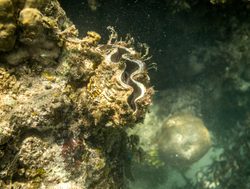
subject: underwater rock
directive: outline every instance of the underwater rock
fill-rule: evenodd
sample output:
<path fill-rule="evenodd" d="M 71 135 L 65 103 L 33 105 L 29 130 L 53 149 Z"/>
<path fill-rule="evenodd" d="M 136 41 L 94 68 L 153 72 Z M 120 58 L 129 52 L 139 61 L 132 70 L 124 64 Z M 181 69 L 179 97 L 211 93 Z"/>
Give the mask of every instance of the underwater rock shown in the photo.
<path fill-rule="evenodd" d="M 44 0 L 10 1 L 0 1 L 0 9 L 6 11 L 0 14 L 0 147 L 0 188 L 59 188 L 63 187 L 80 188 L 123 188 L 126 184 L 126 178 L 129 173 L 130 162 L 126 153 L 130 153 L 130 141 L 125 129 L 143 120 L 151 101 L 153 92 L 147 72 L 148 50 L 147 45 L 139 45 L 139 50 L 135 50 L 135 44 L 132 37 L 128 37 L 124 40 L 119 40 L 114 30 L 110 27 L 111 35 L 109 41 L 104 44 L 99 44 L 101 36 L 94 32 L 88 32 L 86 37 L 78 39 L 78 31 L 69 20 L 56 0 L 48 1 Z M 13 32 L 8 31 L 9 23 L 13 24 Z"/>
<path fill-rule="evenodd" d="M 190 114 L 181 114 L 172 116 L 166 120 L 163 124 L 161 131 L 158 136 L 157 139 L 158 146 L 160 158 L 167 164 L 175 166 L 182 168 L 190 165 L 198 160 L 207 152 L 211 145 L 211 141 L 210 136 L 208 131 L 204 125 L 203 121 L 199 118 Z"/>
<path fill-rule="evenodd" d="M 199 86 L 195 85 L 189 85 L 191 86 L 178 87 L 178 88 L 159 91 L 155 96 L 154 103 L 150 108 L 150 113 L 146 114 L 145 120 L 143 121 L 143 125 L 138 124 L 136 127 L 131 128 L 128 132 L 132 135 L 138 135 L 140 139 L 139 145 L 143 150 L 144 155 L 143 159 L 145 164 L 155 169 L 161 168 L 168 165 L 168 162 L 165 162 L 159 158 L 159 148 L 158 150 L 159 137 L 161 135 L 164 125 L 165 120 L 172 115 L 201 115 L 202 108 L 202 99 L 204 94 Z"/>

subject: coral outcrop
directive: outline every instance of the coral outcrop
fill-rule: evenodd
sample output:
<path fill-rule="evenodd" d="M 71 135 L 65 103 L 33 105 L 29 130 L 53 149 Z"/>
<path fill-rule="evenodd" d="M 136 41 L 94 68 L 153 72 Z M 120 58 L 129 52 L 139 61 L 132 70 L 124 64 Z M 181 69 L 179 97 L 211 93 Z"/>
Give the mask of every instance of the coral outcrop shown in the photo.
<path fill-rule="evenodd" d="M 187 167 L 193 163 L 197 161 L 210 149 L 211 143 L 210 135 L 202 120 L 199 118 L 190 114 L 182 114 L 178 115 L 175 115 L 168 118 L 163 124 L 161 131 L 158 135 L 158 142 L 159 153 L 162 160 L 169 164 L 182 168 Z"/>
<path fill-rule="evenodd" d="M 35 0 L 18 1 L 0 0 L 0 7 L 0 158 L 0 188 L 60 188 L 64 187 L 71 188 L 123 188 L 126 184 L 126 178 L 130 177 L 129 169 L 132 139 L 127 136 L 124 128 L 131 127 L 143 119 L 151 100 L 152 90 L 147 72 L 148 48 L 144 45 L 140 45 L 139 51 L 135 50 L 136 45 L 131 37 L 119 41 L 115 32 L 111 27 L 111 35 L 107 44 L 99 44 L 101 36 L 94 32 L 88 32 L 86 37 L 79 39 L 77 30 L 67 17 L 57 1 Z"/>

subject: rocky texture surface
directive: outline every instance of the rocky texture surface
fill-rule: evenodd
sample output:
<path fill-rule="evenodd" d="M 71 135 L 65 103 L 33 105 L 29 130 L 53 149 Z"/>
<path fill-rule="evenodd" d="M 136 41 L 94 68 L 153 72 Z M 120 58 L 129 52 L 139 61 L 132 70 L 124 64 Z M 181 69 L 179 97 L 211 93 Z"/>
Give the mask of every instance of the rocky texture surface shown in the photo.
<path fill-rule="evenodd" d="M 89 31 L 87 36 L 82 39 L 78 39 L 78 32 L 74 25 L 69 21 L 59 4 L 56 0 L 0 0 L 0 7 L 0 143 L 0 188 L 23 188 L 27 189 L 46 188 L 120 188 L 125 187 L 126 180 L 130 175 L 130 161 L 128 156 L 132 151 L 133 140 L 126 135 L 125 128 L 133 125 L 142 120 L 150 102 L 153 91 L 149 83 L 146 66 L 148 48 L 144 45 L 140 45 L 139 51 L 135 51 L 133 39 L 129 37 L 124 41 L 118 40 L 115 31 L 111 28 L 111 35 L 107 44 L 98 44 L 101 35 Z"/>
<path fill-rule="evenodd" d="M 159 154 L 162 160 L 167 164 L 183 168 L 190 166 L 193 163 L 199 160 L 209 149 L 211 145 L 211 140 L 210 135 L 202 120 L 199 118 L 190 114 L 181 114 L 175 115 L 170 117 L 164 122 L 160 132 L 157 137 L 159 137 L 157 141 L 159 150 Z"/>

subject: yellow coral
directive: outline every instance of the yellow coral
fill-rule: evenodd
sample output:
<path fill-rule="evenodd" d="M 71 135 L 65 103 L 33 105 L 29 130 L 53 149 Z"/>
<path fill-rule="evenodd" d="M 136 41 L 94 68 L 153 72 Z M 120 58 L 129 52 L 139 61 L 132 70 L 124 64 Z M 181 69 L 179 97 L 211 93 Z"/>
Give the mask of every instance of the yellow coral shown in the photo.
<path fill-rule="evenodd" d="M 22 25 L 27 26 L 36 26 L 37 24 L 42 22 L 42 15 L 40 11 L 36 9 L 32 8 L 27 8 L 23 9 L 20 13 L 20 15 L 19 20 Z"/>
<path fill-rule="evenodd" d="M 56 78 L 53 74 L 47 71 L 44 71 L 42 74 L 42 78 L 43 78 L 49 81 L 54 82 L 55 82 Z"/>
<path fill-rule="evenodd" d="M 16 79 L 15 77 L 10 75 L 4 68 L 0 68 L 0 91 L 3 93 L 7 93 L 8 90 L 12 88 L 13 88 L 16 83 Z"/>
<path fill-rule="evenodd" d="M 83 38 L 83 43 L 85 43 L 89 45 L 95 45 L 100 41 L 101 37 L 99 34 L 93 31 L 88 31 L 87 34 L 87 36 Z"/>

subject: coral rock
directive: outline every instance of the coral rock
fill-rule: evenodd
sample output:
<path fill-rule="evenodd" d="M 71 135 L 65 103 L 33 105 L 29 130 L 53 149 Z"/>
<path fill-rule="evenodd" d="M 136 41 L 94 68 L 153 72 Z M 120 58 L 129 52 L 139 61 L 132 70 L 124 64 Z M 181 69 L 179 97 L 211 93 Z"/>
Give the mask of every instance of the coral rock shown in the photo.
<path fill-rule="evenodd" d="M 198 160 L 207 152 L 211 145 L 211 141 L 209 133 L 201 119 L 190 114 L 179 114 L 181 115 L 176 115 L 169 118 L 165 121 L 160 134 L 159 135 L 158 142 L 159 154 L 162 160 L 168 164 L 173 165 L 179 167 L 185 167 L 190 165 Z"/>

